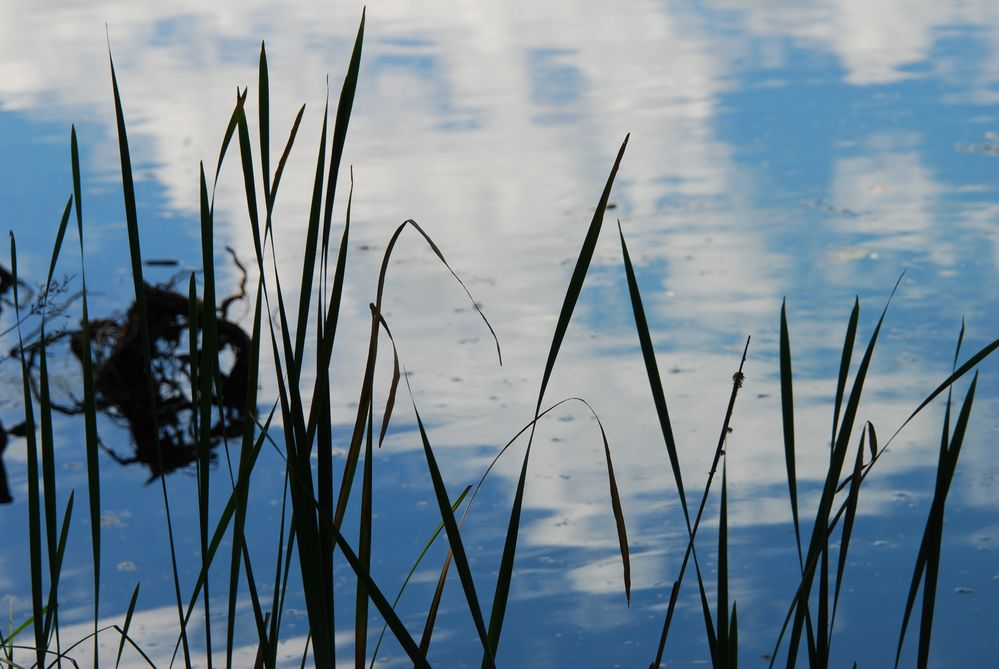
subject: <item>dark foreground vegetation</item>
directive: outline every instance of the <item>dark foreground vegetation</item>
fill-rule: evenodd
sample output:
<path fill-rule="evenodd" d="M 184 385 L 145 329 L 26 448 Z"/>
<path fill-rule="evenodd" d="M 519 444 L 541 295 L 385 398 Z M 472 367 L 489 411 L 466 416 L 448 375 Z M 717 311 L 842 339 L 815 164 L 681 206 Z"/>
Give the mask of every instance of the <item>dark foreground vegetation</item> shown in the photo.
<path fill-rule="evenodd" d="M 189 667 L 225 647 L 228 667 L 232 664 L 237 596 L 251 599 L 258 648 L 256 667 L 276 667 L 290 568 L 300 573 L 310 633 L 302 664 L 333 668 L 336 662 L 334 600 L 353 599 L 354 664 L 374 663 L 379 649 L 368 647 L 369 625 L 381 622 L 415 666 L 429 666 L 430 646 L 445 584 L 453 568 L 480 641 L 482 667 L 495 666 L 511 585 L 535 426 L 554 406 L 545 394 L 596 247 L 627 138 L 618 152 L 588 228 L 567 288 L 542 376 L 534 415 L 496 457 L 526 433 L 527 440 L 495 583 L 484 593 L 483 577 L 474 575 L 463 544 L 462 527 L 479 487 L 450 496 L 418 410 L 417 423 L 441 523 L 430 542 L 442 534 L 450 547 L 422 630 L 407 629 L 395 612 L 389 594 L 371 578 L 372 453 L 386 434 L 403 374 L 381 307 L 385 278 L 395 243 L 407 231 L 420 237 L 450 272 L 443 253 L 415 221 L 401 223 L 386 247 L 371 312 L 369 348 L 351 438 L 335 482 L 331 431 L 330 363 L 338 325 L 350 228 L 350 201 L 338 240 L 334 238 L 333 203 L 361 59 L 364 22 L 363 15 L 334 119 L 324 113 L 299 287 L 282 291 L 273 254 L 271 215 L 304 109 L 297 115 L 284 149 L 272 172 L 266 54 L 261 49 L 259 77 L 259 154 L 252 151 L 245 90 L 238 94 L 213 174 L 201 170 L 202 294 L 192 274 L 185 292 L 145 282 L 124 112 L 113 65 L 112 74 L 135 303 L 120 320 L 90 318 L 83 272 L 79 330 L 46 334 L 46 308 L 66 232 L 75 219 L 82 259 L 84 219 L 76 132 L 71 133 L 72 191 L 60 222 L 41 302 L 39 329 L 29 335 L 21 331 L 24 285 L 18 278 L 16 244 L 11 237 L 11 271 L 0 277 L 17 314 L 24 401 L 24 422 L 0 433 L 0 455 L 12 434 L 26 438 L 32 613 L 25 623 L 0 637 L 0 666 L 98 665 L 98 656 L 81 658 L 73 649 L 84 640 L 59 638 L 59 584 L 75 497 L 57 509 L 53 413 L 82 416 L 88 479 L 86 509 L 91 529 L 94 634 L 119 637 L 119 651 L 147 656 L 129 634 L 139 586 L 120 625 L 98 628 L 102 558 L 99 412 L 107 412 L 127 423 L 136 455 L 111 454 L 121 462 L 143 462 L 163 497 L 177 615 L 175 656 Z M 780 375 L 783 442 L 800 580 L 788 586 L 787 615 L 775 638 L 771 663 L 827 667 L 855 518 L 863 485 L 899 430 L 936 398 L 946 403 L 932 503 L 914 562 L 908 598 L 898 614 L 897 658 L 927 666 L 943 535 L 944 508 L 969 421 L 977 383 L 977 370 L 960 397 L 952 398 L 953 387 L 999 346 L 999 339 L 967 358 L 961 358 L 962 328 L 953 357 L 953 373 L 932 390 L 887 442 L 860 415 L 861 396 L 888 305 L 866 343 L 858 342 L 859 301 L 849 316 L 835 391 L 828 469 L 815 509 L 798 506 L 793 382 L 789 319 L 784 305 L 780 311 Z M 737 666 L 740 613 L 728 590 L 726 436 L 744 376 L 738 363 L 707 481 L 685 481 L 635 272 L 620 223 L 618 233 L 636 330 L 688 539 L 658 638 L 646 640 L 652 668 L 669 658 L 669 633 L 685 579 L 700 604 L 713 667 Z M 213 225 L 214 186 L 227 154 L 238 154 L 255 252 L 255 272 L 246 293 L 254 308 L 249 332 L 225 318 L 227 302 L 216 295 Z M 278 562 L 263 571 L 277 576 L 271 592 L 262 592 L 252 572 L 245 535 L 250 477 L 261 451 L 270 442 L 286 461 L 285 490 L 293 520 L 275 529 Z M 165 473 L 192 463 L 196 470 L 200 514 L 198 532 L 202 568 L 194 585 L 180 583 Z M 211 587 L 226 594 L 225 635 L 192 640 L 187 626 L 196 607 L 211 621 L 208 573 L 224 540 L 230 545 L 227 581 Z M 83 375 L 80 399 L 71 405 L 54 401 L 49 384 L 47 351 L 67 338 Z M 225 484 L 228 501 L 219 517 L 209 516 L 210 464 L 215 446 L 225 439 L 240 443 L 237 476 Z M 609 445 L 604 435 L 609 505 L 615 521 L 626 598 L 631 590 L 629 543 Z M 711 493 L 719 495 L 720 522 L 716 539 L 717 583 L 705 583 L 696 548 L 712 541 L 698 534 Z M 375 410 L 372 393 L 379 344 L 392 345 L 394 372 L 386 405 Z M 273 356 L 277 402 L 263 412 L 257 395 L 262 350 Z M 333 557 L 338 550 L 355 578 L 350 593 L 333 587 Z M 359 516 L 359 535 L 349 540 L 341 531 L 349 505 Z M 0 466 L 0 502 L 10 500 L 5 472 Z M 226 372 L 220 368 L 220 353 L 227 349 L 235 362 Z M 304 388 L 305 365 L 314 365 L 314 386 Z M 906 645 L 906 632 L 919 639 Z M 523 666 L 522 657 L 504 663 Z"/>

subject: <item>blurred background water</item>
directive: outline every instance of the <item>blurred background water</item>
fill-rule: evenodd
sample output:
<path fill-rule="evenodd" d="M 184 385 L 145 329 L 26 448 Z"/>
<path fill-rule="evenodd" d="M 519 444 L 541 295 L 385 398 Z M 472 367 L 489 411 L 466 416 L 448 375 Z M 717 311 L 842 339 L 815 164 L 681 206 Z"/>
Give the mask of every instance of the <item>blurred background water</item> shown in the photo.
<path fill-rule="evenodd" d="M 744 666 L 764 666 L 793 593 L 797 566 L 781 443 L 777 359 L 779 307 L 786 295 L 795 365 L 803 509 L 814 505 L 825 466 L 839 352 L 854 295 L 861 299 L 861 339 L 865 342 L 899 274 L 906 272 L 888 314 L 860 416 L 888 436 L 948 373 L 962 317 L 967 320 L 966 352 L 999 336 L 999 7 L 983 0 L 944 3 L 838 0 L 811 3 L 643 2 L 450 3 L 382 1 L 368 7 L 363 61 L 334 215 L 342 226 L 350 164 L 354 175 L 353 220 L 343 317 L 333 360 L 334 440 L 344 447 L 357 398 L 378 264 L 391 231 L 413 217 L 431 234 L 493 323 L 503 347 L 504 366 L 497 366 L 490 337 L 458 287 L 415 235 L 405 235 L 390 266 L 385 310 L 452 493 L 475 481 L 499 448 L 531 417 L 555 319 L 588 221 L 622 138 L 632 133 L 597 253 L 547 397 L 584 396 L 600 414 L 610 439 L 632 545 L 635 593 L 626 607 L 598 429 L 583 408 L 568 404 L 540 427 L 527 492 L 525 524 L 499 661 L 522 666 L 646 666 L 653 657 L 668 593 L 682 557 L 685 531 L 638 349 L 613 222 L 620 218 L 642 284 L 689 490 L 702 487 L 745 336 L 754 336 L 728 447 L 733 580 Z M 335 102 L 362 8 L 360 4 L 232 2 L 0 4 L 0 213 L 17 238 L 20 276 L 35 287 L 43 280 L 59 217 L 70 188 L 68 126 L 77 123 L 84 171 L 85 247 L 92 315 L 124 311 L 132 299 L 105 31 L 111 40 L 130 133 L 145 257 L 176 260 L 177 266 L 147 268 L 147 279 L 160 282 L 198 267 L 198 160 L 212 170 L 238 86 L 250 86 L 247 111 L 255 122 L 258 46 L 266 39 L 271 85 L 272 155 L 279 153 L 299 105 L 308 105 L 274 215 L 278 260 L 289 286 L 299 270 L 327 78 Z M 833 652 L 835 665 L 887 666 L 892 660 L 907 588 L 932 490 L 942 411 L 938 406 L 909 425 L 877 467 L 863 495 Z M 985 370 L 948 510 L 932 665 L 988 667 L 997 648 L 991 625 L 999 609 L 996 367 Z M 170 653 L 173 598 L 160 492 L 141 466 L 120 467 L 107 456 L 102 459 L 105 549 L 103 614 L 118 622 L 136 581 L 143 582 L 136 633 L 159 664 Z M 375 460 L 375 577 L 392 594 L 438 521 L 409 402 L 401 400 L 395 426 Z M 18 620 L 28 616 L 25 443 L 13 438 L 4 458 L 15 503 L 0 508 L 0 595 Z M 516 454 L 503 459 L 468 525 L 468 543 L 482 594 L 491 592 L 519 462 Z M 216 193 L 216 225 L 220 293 L 235 291 L 240 276 L 223 246 L 247 262 L 254 256 L 240 176 L 232 156 Z M 63 592 L 63 622 L 86 631 L 89 608 L 89 530 L 81 505 L 76 513 Z M 449 590 L 430 660 L 442 666 L 473 665 L 477 642 L 458 589 Z M 261 571 L 268 572 L 281 508 L 281 461 L 268 451 L 250 503 L 258 526 L 276 529 L 252 537 Z M 709 660 L 693 581 L 687 582 L 667 655 L 669 666 L 697 666 Z M 183 579 L 192 584 L 199 568 L 194 477 L 180 472 L 170 477 Z M 85 492 L 82 420 L 57 423 L 58 496 Z M 403 603 L 404 620 L 418 630 L 444 552 L 435 551 Z M 17 362 L 0 363 L 1 418 L 9 427 L 23 416 Z M 302 597 L 293 593 L 287 618 L 291 665 L 307 630 Z M 127 454 L 129 434 L 108 418 L 100 426 L 105 445 Z M 67 245 L 59 268 L 70 296 L 80 273 L 74 245 Z M 70 355 L 55 368 L 60 392 L 72 396 L 79 372 Z M 376 384 L 376 407 L 383 403 L 391 369 L 383 366 Z M 718 511 L 714 500 L 703 532 L 711 547 Z M 399 648 L 388 645 L 387 666 L 404 665 Z M 243 302 L 229 316 L 245 323 L 253 305 Z M 78 316 L 73 305 L 57 323 L 72 328 Z M 276 396 L 264 370 L 263 401 Z M 226 481 L 221 451 L 215 480 Z M 703 556 L 710 583 L 715 556 Z M 4 330 L 14 322 L 4 304 Z"/>

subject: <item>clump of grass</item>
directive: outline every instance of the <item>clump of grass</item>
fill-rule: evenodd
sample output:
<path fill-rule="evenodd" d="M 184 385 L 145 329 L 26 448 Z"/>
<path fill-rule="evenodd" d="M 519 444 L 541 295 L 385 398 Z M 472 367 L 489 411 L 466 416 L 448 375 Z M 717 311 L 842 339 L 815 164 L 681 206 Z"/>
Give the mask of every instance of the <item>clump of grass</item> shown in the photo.
<path fill-rule="evenodd" d="M 254 154 L 245 106 L 247 90 L 238 91 L 210 184 L 203 163 L 199 174 L 202 292 L 191 274 L 185 301 L 191 432 L 194 436 L 200 568 L 193 587 L 184 588 L 179 573 L 166 477 L 160 477 L 178 625 L 174 654 L 193 667 L 197 653 L 187 628 L 198 607 L 212 621 L 212 592 L 226 592 L 225 633 L 221 641 L 205 623 L 203 645 L 207 666 L 212 666 L 214 648 L 225 643 L 225 666 L 233 666 L 237 600 L 244 592 L 250 600 L 257 647 L 255 667 L 276 667 L 287 593 L 295 564 L 306 604 L 309 634 L 301 663 L 329 669 L 337 665 L 335 606 L 349 595 L 334 586 L 333 557 L 338 550 L 353 573 L 354 666 L 374 665 L 387 629 L 415 666 L 429 666 L 430 647 L 447 576 L 453 563 L 481 648 L 481 666 L 496 667 L 515 565 L 534 432 L 539 421 L 567 401 L 586 401 L 570 397 L 545 408 L 546 391 L 585 282 L 629 139 L 625 136 L 595 208 L 567 288 L 540 383 L 534 416 L 499 452 L 474 489 L 467 485 L 456 498 L 449 494 L 427 430 L 406 379 L 440 519 L 392 602 L 372 575 L 373 459 L 389 428 L 404 369 L 381 306 L 393 249 L 407 230 L 416 233 L 468 295 L 495 341 L 500 365 L 503 356 L 493 328 L 427 231 L 413 220 L 403 222 L 389 240 L 379 270 L 363 378 L 359 388 L 356 415 L 338 483 L 333 476 L 331 364 L 342 304 L 351 214 L 351 193 L 338 245 L 332 240 L 334 200 L 361 63 L 365 19 L 363 13 L 331 129 L 324 109 L 296 306 L 287 299 L 277 271 L 272 218 L 286 162 L 295 143 L 305 107 L 297 113 L 277 165 L 271 172 L 269 86 L 266 50 L 261 45 L 258 84 L 259 153 Z M 792 359 L 786 303 L 780 310 L 780 374 L 783 445 L 799 575 L 770 663 L 783 651 L 788 668 L 803 660 L 813 667 L 828 667 L 836 617 L 862 485 L 897 433 L 882 446 L 871 421 L 857 428 L 863 389 L 887 309 L 885 305 L 850 384 L 849 372 L 856 347 L 860 301 L 849 316 L 835 395 L 828 467 L 809 536 L 798 500 Z M 689 506 L 680 455 L 635 272 L 620 222 L 618 234 L 640 349 L 686 531 L 686 546 L 658 639 L 647 640 L 653 668 L 662 663 L 687 567 L 692 560 L 712 665 L 717 669 L 737 666 L 739 648 L 738 605 L 729 595 L 727 441 L 749 349 L 748 337 L 724 411 L 711 466 L 694 513 Z M 32 612 L 29 620 L 0 636 L 0 663 L 14 666 L 15 638 L 32 629 L 35 666 L 73 661 L 59 636 L 59 584 L 74 496 L 58 516 L 44 307 L 37 350 L 39 387 L 34 392 L 27 346 L 18 324 L 28 458 L 28 501 Z M 238 151 L 256 265 L 251 332 L 246 336 L 245 377 L 235 390 L 219 366 L 226 300 L 217 300 L 214 264 L 214 192 L 229 149 Z M 917 664 L 927 664 L 942 543 L 943 511 L 967 429 L 977 382 L 977 371 L 950 432 L 952 386 L 999 347 L 997 339 L 958 366 L 963 326 L 951 374 L 918 405 L 905 424 L 946 390 L 947 400 L 934 495 L 902 617 L 895 664 L 900 662 L 918 591 L 922 587 Z M 484 599 L 461 534 L 476 495 L 494 465 L 523 433 L 528 435 L 491 599 Z M 116 667 L 128 645 L 151 665 L 151 661 L 129 633 L 140 590 L 136 584 L 122 625 L 99 629 L 101 584 L 100 463 L 96 419 L 100 403 L 94 368 L 93 331 L 83 271 L 80 340 L 93 584 L 93 638 L 106 633 L 119 635 Z M 159 394 L 153 383 L 153 342 L 124 109 L 113 62 L 111 67 L 139 349 L 145 376 L 144 401 L 152 421 L 145 428 L 161 473 L 166 442 L 157 423 Z M 270 593 L 257 578 L 246 535 L 250 482 L 262 448 L 272 441 L 285 462 L 282 514 L 273 540 L 277 548 Z M 449 546 L 419 640 L 394 610 L 413 572 L 442 533 Z M 698 532 L 719 468 L 721 473 L 715 597 L 713 611 L 696 549 Z M 209 510 L 211 453 L 218 431 L 241 440 L 236 472 L 229 469 L 224 509 L 214 518 Z M 628 536 L 609 440 L 598 418 L 607 470 L 609 503 L 621 556 L 624 595 L 630 603 L 632 585 Z M 75 211 L 82 260 L 84 231 L 76 129 L 71 130 L 72 192 L 60 220 L 42 300 L 46 302 L 70 216 Z M 278 397 L 269 413 L 257 410 L 260 355 L 270 345 Z M 374 406 L 375 371 L 383 332 L 392 346 L 393 370 L 384 407 Z M 360 469 L 357 539 L 345 537 L 344 521 Z M 208 577 L 221 545 L 229 539 L 228 579 L 220 584 Z M 16 247 L 12 237 L 10 285 L 19 309 Z M 385 626 L 370 654 L 372 605 Z M 312 390 L 302 388 L 306 364 L 316 365 Z M 235 402 L 247 419 L 226 428 Z M 858 438 L 851 467 L 847 465 L 852 441 Z M 96 641 L 92 664 L 99 667 Z"/>

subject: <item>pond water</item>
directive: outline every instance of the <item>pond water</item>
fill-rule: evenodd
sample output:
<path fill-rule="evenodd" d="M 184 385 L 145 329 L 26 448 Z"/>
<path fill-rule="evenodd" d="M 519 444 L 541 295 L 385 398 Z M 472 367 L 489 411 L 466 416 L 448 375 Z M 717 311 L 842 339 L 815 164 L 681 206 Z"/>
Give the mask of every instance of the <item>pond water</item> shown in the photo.
<path fill-rule="evenodd" d="M 568 2 L 445 3 L 381 2 L 368 7 L 363 60 L 335 212 L 338 236 L 347 200 L 346 166 L 353 165 L 353 211 L 344 307 L 333 364 L 334 440 L 344 448 L 356 406 L 378 264 L 394 227 L 412 217 L 428 231 L 493 323 L 503 348 L 503 366 L 463 292 L 415 235 L 403 235 L 390 269 L 384 310 L 453 496 L 478 478 L 500 447 L 530 420 L 561 300 L 594 207 L 625 133 L 631 134 L 594 261 L 546 397 L 583 396 L 597 409 L 610 441 L 633 553 L 633 594 L 626 605 L 598 428 L 582 405 L 566 404 L 538 429 L 527 490 L 524 525 L 499 660 L 502 666 L 647 666 L 652 659 L 686 535 L 635 332 L 614 222 L 619 218 L 637 267 L 689 490 L 702 489 L 746 335 L 753 337 L 727 449 L 731 546 L 731 597 L 738 602 L 741 664 L 765 667 L 795 586 L 797 565 L 782 448 L 778 367 L 778 309 L 786 296 L 794 354 L 802 508 L 813 510 L 824 473 L 840 349 L 855 294 L 861 301 L 860 340 L 865 343 L 898 276 L 905 271 L 878 345 L 860 416 L 887 438 L 949 371 L 962 317 L 966 320 L 965 356 L 999 335 L 999 6 L 985 0 L 913 6 L 900 0 L 742 3 Z M 105 30 L 107 24 L 130 132 L 145 257 L 177 263 L 146 268 L 148 280 L 165 282 L 198 268 L 198 160 L 212 170 L 238 86 L 249 85 L 248 111 L 255 120 L 259 42 L 265 39 L 270 67 L 272 155 L 278 154 L 300 104 L 308 105 L 274 213 L 277 257 L 287 286 L 299 270 L 327 78 L 335 102 L 362 9 L 353 3 L 183 2 L 142 6 L 119 1 L 0 7 L 0 193 L 4 223 L 17 236 L 19 275 L 32 287 L 43 281 L 60 214 L 70 190 L 69 126 L 77 124 L 83 165 L 86 269 L 94 317 L 125 312 L 132 298 Z M 939 402 L 910 423 L 878 464 L 862 496 L 833 647 L 833 665 L 890 666 L 933 483 L 943 410 Z M 931 666 L 988 666 L 998 649 L 992 629 L 999 612 L 999 463 L 993 452 L 999 427 L 999 368 L 985 364 L 968 437 L 948 503 Z M 135 635 L 158 664 L 169 664 L 176 622 L 161 493 L 147 468 L 102 455 L 103 519 L 102 618 L 119 623 L 135 583 L 142 581 Z M 408 395 L 401 395 L 394 426 L 375 460 L 375 579 L 393 594 L 439 520 Z M 82 419 L 62 416 L 56 423 L 58 497 L 77 494 L 62 595 L 63 641 L 85 636 L 92 616 Z M 13 502 L 0 508 L 0 595 L 16 622 L 29 616 L 25 440 L 12 437 L 3 457 Z M 465 533 L 481 596 L 490 597 L 523 450 L 504 458 L 484 488 Z M 237 162 L 230 158 L 216 195 L 216 248 L 221 293 L 235 292 L 241 276 L 223 247 L 247 263 L 254 253 Z M 272 569 L 284 477 L 279 457 L 267 449 L 253 487 L 251 551 L 262 574 Z M 430 658 L 437 666 L 472 666 L 479 647 L 458 586 L 450 584 Z M 194 476 L 184 469 L 168 476 L 183 584 L 191 585 L 200 566 Z M 710 664 L 696 588 L 688 573 L 665 661 L 672 668 Z M 424 562 L 400 607 L 405 622 L 418 632 L 444 552 L 438 545 Z M 75 328 L 80 263 L 72 231 L 56 275 L 66 278 L 67 310 L 52 327 Z M 2 361 L 0 418 L 8 428 L 24 418 L 18 364 Z M 301 593 L 289 592 L 286 666 L 297 666 L 307 628 Z M 707 508 L 702 561 L 709 585 L 714 583 L 717 488 Z M 121 423 L 104 416 L 99 426 L 105 445 L 127 460 L 133 445 Z M 57 394 L 74 396 L 79 364 L 67 354 L 53 363 Z M 249 604 L 241 597 L 242 650 L 247 667 L 255 651 Z M 340 657 L 350 659 L 352 591 L 344 590 Z M 213 509 L 225 502 L 226 456 L 219 448 Z M 384 404 L 392 368 L 385 361 L 376 383 L 376 408 Z M 262 406 L 274 401 L 273 369 L 262 369 Z M 252 304 L 234 303 L 228 317 L 247 328 Z M 384 666 L 406 666 L 402 650 L 389 642 Z M 1 306 L 4 331 L 15 322 L 9 301 Z M 346 567 L 338 565 L 338 582 L 351 589 Z"/>

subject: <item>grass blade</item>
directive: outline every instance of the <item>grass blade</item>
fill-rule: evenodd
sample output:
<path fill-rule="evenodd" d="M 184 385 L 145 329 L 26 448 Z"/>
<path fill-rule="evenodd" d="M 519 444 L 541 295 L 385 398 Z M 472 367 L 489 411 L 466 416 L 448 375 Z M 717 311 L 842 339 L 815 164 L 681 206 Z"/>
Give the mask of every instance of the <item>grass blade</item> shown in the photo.
<path fill-rule="evenodd" d="M 780 317 L 780 374 L 782 419 L 785 459 L 793 524 L 800 568 L 803 569 L 803 564 L 796 478 L 794 422 L 793 397 L 793 374 L 785 298 L 782 303 Z M 838 411 L 839 399 L 836 403 Z"/>
<path fill-rule="evenodd" d="M 76 218 L 80 250 L 82 301 L 81 336 L 80 358 L 82 367 L 84 420 L 92 553 L 92 563 L 94 583 L 94 633 L 97 634 L 100 606 L 100 567 L 101 559 L 100 524 L 100 475 L 98 454 L 99 444 L 96 425 L 96 395 L 94 378 L 84 252 L 83 233 L 81 175 L 77 137 L 74 125 L 71 129 L 71 161 Z M 98 647 L 95 643 L 93 663 L 94 669 L 99 669 Z"/>
<path fill-rule="evenodd" d="M 364 569 L 369 572 L 371 568 L 372 512 L 372 483 L 373 439 L 373 413 L 369 408 L 367 431 L 362 479 L 362 490 L 358 550 L 360 562 Z M 368 600 L 366 591 L 362 583 L 358 582 L 356 590 L 355 629 L 355 669 L 364 669 L 366 656 L 368 625 Z"/>
<path fill-rule="evenodd" d="M 546 389 L 593 256 L 614 181 L 630 137 L 626 136 L 619 150 L 588 229 L 562 305 L 542 379 L 535 415 L 536 420 L 539 416 Z M 489 623 L 489 652 L 483 656 L 483 667 L 490 656 L 496 657 L 504 619 L 512 576 L 527 471 L 534 430 L 532 427 L 513 503 L 501 560 Z"/>
<path fill-rule="evenodd" d="M 392 604 L 394 611 L 409 583 L 426 554 L 437 538 L 444 529 L 444 523 L 441 521 L 423 547 L 407 574 Z M 383 639 L 388 625 L 384 624 L 372 654 L 369 669 L 373 669 Z M 456 511 L 471 490 L 472 486 L 468 484 L 451 505 L 452 514 Z M 421 644 L 421 653 L 426 657 L 426 651 Z"/>
<path fill-rule="evenodd" d="M 342 86 L 334 123 L 324 211 L 321 257 L 325 259 L 328 254 L 329 240 L 331 228 L 333 204 L 339 170 L 346 142 L 346 137 L 358 79 L 363 42 L 366 13 L 367 8 L 363 9 L 346 75 Z"/>
<path fill-rule="evenodd" d="M 48 299 L 57 262 L 71 213 L 73 197 L 67 199 L 57 232 L 42 298 L 39 355 L 39 414 L 41 433 L 41 456 L 46 542 L 50 584 L 49 606 L 44 626 L 44 633 L 47 640 L 51 640 L 54 631 L 56 635 L 56 654 L 61 655 L 58 639 L 58 613 L 55 607 L 58 601 L 56 594 L 58 585 L 61 556 L 57 556 L 57 513 L 52 406 L 49 383 L 46 329 L 48 306 Z"/>
<path fill-rule="evenodd" d="M 34 411 L 30 385 L 30 373 L 25 356 L 24 345 L 21 330 L 20 302 L 18 294 L 18 276 L 15 238 L 12 231 L 10 235 L 11 249 L 11 266 L 18 337 L 18 349 L 22 374 L 23 397 L 25 410 L 25 436 L 27 443 L 29 539 L 29 548 L 31 581 L 32 615 L 35 640 L 36 662 L 39 667 L 43 666 L 47 645 L 47 640 L 44 628 L 42 598 L 41 519 L 40 515 L 38 453 L 35 431 Z"/>
<path fill-rule="evenodd" d="M 862 432 L 853 471 L 853 477 L 846 504 L 846 512 L 841 536 L 832 609 L 829 625 L 828 637 L 831 645 L 831 641 L 845 570 L 850 542 L 858 505 L 861 479 L 860 475 L 864 462 L 865 438 L 869 437 L 872 444 L 876 444 L 876 436 L 873 424 L 867 422 L 867 432 Z"/>
<path fill-rule="evenodd" d="M 269 161 L 270 149 L 269 116 L 269 84 L 268 69 L 264 42 L 262 41 L 260 50 L 258 74 L 258 115 L 260 139 L 260 148 L 261 170 L 266 206 L 269 215 L 272 208 Z"/>
<path fill-rule="evenodd" d="M 159 470 L 163 471 L 161 451 L 151 361 L 151 354 L 144 281 L 143 280 L 136 202 L 130 154 L 123 110 L 113 59 L 109 52 L 109 58 L 114 98 L 125 211 L 136 309 L 138 313 L 140 337 L 147 382 L 147 394 L 153 426 L 152 442 L 156 444 L 156 456 Z M 185 627 L 171 515 L 165 477 L 159 477 L 165 512 L 174 589 L 184 651 L 185 665 L 191 667 L 191 660 Z"/>
<path fill-rule="evenodd" d="M 728 592 L 728 549 L 727 496 L 727 462 L 723 462 L 719 519 L 718 548 L 717 585 L 717 647 L 712 651 L 715 659 L 714 666 L 720 669 L 728 667 L 730 660 L 729 634 L 730 630 Z"/>
<path fill-rule="evenodd" d="M 424 426 L 413 398 L 413 406 L 435 493 L 453 557 L 472 617 L 489 667 L 496 667 L 489 647 L 486 629 L 470 568 L 458 526 L 453 514 L 451 503 Z M 412 390 L 410 386 L 410 394 L 412 398 Z M 409 382 L 407 375 L 407 387 Z"/>
<path fill-rule="evenodd" d="M 855 302 L 849 319 L 842 352 L 834 408 L 834 413 L 830 446 L 831 448 L 835 445 L 838 425 L 852 355 L 854 349 L 859 319 L 859 298 L 855 298 Z"/>
<path fill-rule="evenodd" d="M 636 276 L 620 222 L 618 220 L 618 227 L 632 308 L 648 379 L 662 433 L 685 521 L 688 537 L 692 535 L 692 528 L 678 454 L 661 378 Z M 714 648 L 716 637 L 710 609 L 695 547 L 691 545 L 706 631 L 710 647 Z M 664 627 L 663 644 L 669 629 Z"/>
<path fill-rule="evenodd" d="M 978 379 L 977 372 L 971 383 L 955 425 L 955 429 L 943 465 L 938 472 L 937 484 L 926 529 L 928 535 L 926 564 L 917 659 L 918 669 L 924 669 L 928 666 L 929 651 L 936 596 L 936 590 L 941 551 L 944 519 L 944 508 L 965 436 L 973 402 Z"/>
<path fill-rule="evenodd" d="M 654 669 L 658 669 L 661 664 L 673 616 L 675 612 L 681 585 L 690 558 L 693 552 L 696 535 L 707 501 L 712 483 L 721 458 L 725 453 L 724 449 L 728 436 L 731 431 L 730 425 L 738 393 L 744 383 L 745 377 L 743 371 L 752 337 L 747 337 L 739 368 L 733 376 L 733 385 L 712 463 L 694 522 L 689 534 L 689 538 L 677 579 L 673 585 L 655 660 L 650 666 Z M 705 617 L 710 618 L 706 612 Z"/>
<path fill-rule="evenodd" d="M 128 606 L 123 626 L 120 630 L 121 636 L 115 664 L 116 669 L 118 668 L 124 648 L 125 642 L 128 637 L 128 632 L 129 631 L 141 584 L 137 583 L 134 589 Z"/>
<path fill-rule="evenodd" d="M 216 316 L 213 239 L 213 220 L 212 209 L 209 203 L 204 167 L 201 163 L 200 171 L 201 231 L 203 279 L 203 295 L 200 320 L 201 340 L 198 403 L 200 430 L 198 445 L 198 504 L 202 562 L 206 562 L 208 541 L 208 510 L 210 484 L 209 469 L 211 456 L 212 416 L 213 403 L 212 382 L 216 375 L 218 364 L 218 350 Z M 211 619 L 209 585 L 207 577 L 204 584 L 205 636 L 206 640 L 206 660 L 208 669 L 212 667 Z M 197 309 L 196 303 L 190 308 Z"/>

